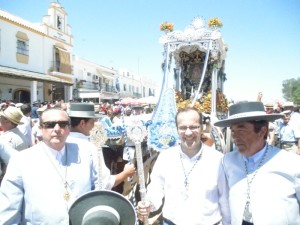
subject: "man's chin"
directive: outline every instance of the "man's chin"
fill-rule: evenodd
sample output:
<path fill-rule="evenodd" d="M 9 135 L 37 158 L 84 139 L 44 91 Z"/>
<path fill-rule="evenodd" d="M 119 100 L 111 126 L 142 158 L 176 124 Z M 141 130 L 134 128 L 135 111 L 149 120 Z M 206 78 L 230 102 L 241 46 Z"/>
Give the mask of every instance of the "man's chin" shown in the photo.
<path fill-rule="evenodd" d="M 189 142 L 186 141 L 183 143 L 186 148 L 191 148 L 196 144 L 194 143 L 196 142 L 192 141 Z"/>
<path fill-rule="evenodd" d="M 55 138 L 51 139 L 50 143 L 51 142 L 53 144 L 58 144 L 64 142 L 60 139 Z"/>
<path fill-rule="evenodd" d="M 244 145 L 236 145 L 237 150 L 240 152 L 244 152 L 246 149 Z"/>

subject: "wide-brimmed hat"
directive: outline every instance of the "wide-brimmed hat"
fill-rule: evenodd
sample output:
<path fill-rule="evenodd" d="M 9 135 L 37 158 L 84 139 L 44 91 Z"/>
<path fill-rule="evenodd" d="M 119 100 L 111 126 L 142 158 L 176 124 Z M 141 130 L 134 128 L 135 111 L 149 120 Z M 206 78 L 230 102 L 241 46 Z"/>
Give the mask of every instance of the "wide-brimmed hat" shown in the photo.
<path fill-rule="evenodd" d="M 229 107 L 229 115 L 227 119 L 221 120 L 214 123 L 215 126 L 225 127 L 229 127 L 230 125 L 242 122 L 251 121 L 258 121 L 262 120 L 273 121 L 280 118 L 284 118 L 282 114 L 277 114 L 273 113 L 269 114 L 266 113 L 265 110 L 263 103 L 258 101 L 256 102 L 240 102 L 233 105 Z"/>
<path fill-rule="evenodd" d="M 22 103 L 17 103 L 16 102 L 15 107 L 19 108 L 24 104 Z"/>
<path fill-rule="evenodd" d="M 85 194 L 80 197 L 74 201 L 69 210 L 70 225 L 101 225 L 105 224 L 114 225 L 135 225 L 137 220 L 136 212 L 132 204 L 122 195 L 116 192 L 112 191 L 104 190 L 98 191 L 92 191 Z"/>
<path fill-rule="evenodd" d="M 12 106 L 8 106 L 4 111 L 0 112 L 0 115 L 4 117 L 11 122 L 15 124 L 20 125 L 24 123 L 22 122 L 20 122 L 23 116 L 23 115 L 20 109 L 16 107 Z"/>
<path fill-rule="evenodd" d="M 283 107 L 294 107 L 294 103 L 290 101 L 285 102 L 283 103 Z"/>
<path fill-rule="evenodd" d="M 89 118 L 96 118 L 95 111 L 95 109 L 94 104 L 88 103 L 71 103 L 70 106 L 68 115 L 69 114 L 70 117 Z"/>

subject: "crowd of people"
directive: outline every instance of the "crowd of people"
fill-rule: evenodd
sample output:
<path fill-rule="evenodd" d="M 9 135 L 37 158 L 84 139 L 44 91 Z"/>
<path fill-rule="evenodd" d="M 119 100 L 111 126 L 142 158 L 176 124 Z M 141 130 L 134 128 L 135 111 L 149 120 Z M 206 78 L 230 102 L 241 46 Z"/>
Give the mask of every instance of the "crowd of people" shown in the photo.
<path fill-rule="evenodd" d="M 154 165 L 147 188 L 147 199 L 138 202 L 137 215 L 141 221 L 146 221 L 151 213 L 162 209 L 162 224 L 167 225 L 199 225 L 204 224 L 221 225 L 293 225 L 300 224 L 300 147 L 300 119 L 299 108 L 292 105 L 285 105 L 280 111 L 269 108 L 259 101 L 254 102 L 240 102 L 230 106 L 228 118 L 214 122 L 214 126 L 230 128 L 234 149 L 224 155 L 216 150 L 213 141 L 207 141 L 208 137 L 203 137 L 204 123 L 203 115 L 194 108 L 188 107 L 178 110 L 175 118 L 177 131 L 180 138 L 178 145 L 162 151 Z M 89 135 L 96 121 L 108 127 L 124 123 L 124 118 L 133 115 L 149 118 L 151 114 L 144 113 L 149 109 L 139 106 L 122 108 L 117 105 L 101 104 L 96 110 L 94 104 L 87 103 L 61 102 L 54 105 L 48 104 L 39 105 L 35 103 L 31 106 L 27 104 L 7 105 L 0 113 L 0 126 L 2 130 L 0 137 L 0 152 L 2 175 L 3 179 L 0 188 L 0 224 L 69 224 L 68 210 L 73 202 L 82 195 L 92 190 L 103 189 L 109 190 L 135 174 L 135 166 L 129 163 L 121 173 L 114 175 L 96 155 L 97 147 L 89 141 Z M 99 180 L 99 167 L 101 163 L 101 175 Z"/>

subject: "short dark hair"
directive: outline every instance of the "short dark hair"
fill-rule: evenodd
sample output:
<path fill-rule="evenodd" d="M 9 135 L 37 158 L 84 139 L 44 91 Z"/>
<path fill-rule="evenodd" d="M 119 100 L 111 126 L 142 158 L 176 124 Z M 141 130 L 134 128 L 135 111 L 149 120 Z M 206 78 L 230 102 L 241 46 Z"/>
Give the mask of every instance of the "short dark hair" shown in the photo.
<path fill-rule="evenodd" d="M 178 116 L 179 114 L 185 112 L 193 111 L 197 112 L 197 113 L 199 116 L 199 123 L 202 124 L 203 124 L 202 113 L 197 110 L 196 108 L 192 107 L 187 107 L 183 108 L 178 109 L 178 110 L 175 117 L 176 128 L 177 126 L 178 128 L 178 120 L 177 122 Z"/>
<path fill-rule="evenodd" d="M 75 127 L 79 125 L 80 121 L 83 120 L 86 122 L 90 120 L 90 119 L 94 119 L 92 118 L 86 118 L 74 117 L 70 117 L 70 121 L 71 127 Z"/>
<path fill-rule="evenodd" d="M 31 112 L 31 108 L 30 104 L 23 104 L 20 108 L 20 109 L 24 115 L 30 113 Z"/>
<path fill-rule="evenodd" d="M 257 121 L 253 120 L 255 121 L 247 121 L 250 123 L 254 125 L 254 132 L 257 133 L 263 128 L 261 127 L 266 127 L 267 131 L 264 137 L 265 141 L 267 139 L 269 130 L 269 122 L 266 120 L 261 120 Z"/>

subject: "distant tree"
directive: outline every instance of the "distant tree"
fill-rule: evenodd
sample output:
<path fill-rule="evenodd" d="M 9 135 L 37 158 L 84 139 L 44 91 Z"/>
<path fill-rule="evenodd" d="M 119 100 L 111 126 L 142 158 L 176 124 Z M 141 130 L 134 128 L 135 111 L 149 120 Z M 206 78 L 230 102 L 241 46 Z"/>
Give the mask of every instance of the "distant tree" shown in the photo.
<path fill-rule="evenodd" d="M 282 90 L 283 96 L 286 101 L 291 101 L 295 103 L 296 104 L 300 104 L 300 78 L 294 79 L 293 77 L 292 79 L 284 80 L 282 83 Z"/>
<path fill-rule="evenodd" d="M 298 85 L 298 86 L 294 92 L 294 98 L 293 102 L 298 105 L 300 105 L 300 85 Z"/>

